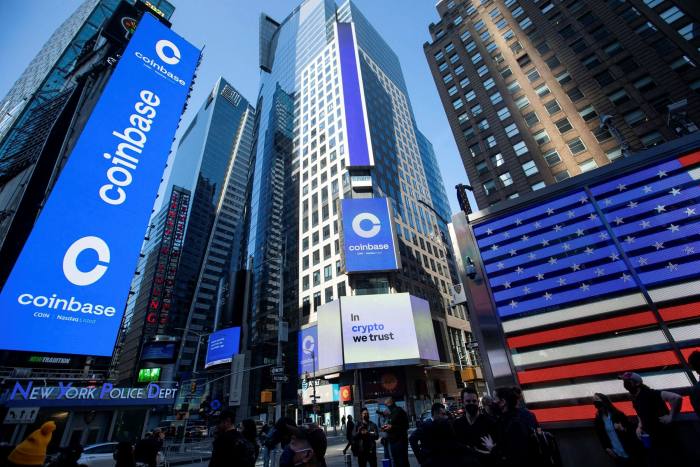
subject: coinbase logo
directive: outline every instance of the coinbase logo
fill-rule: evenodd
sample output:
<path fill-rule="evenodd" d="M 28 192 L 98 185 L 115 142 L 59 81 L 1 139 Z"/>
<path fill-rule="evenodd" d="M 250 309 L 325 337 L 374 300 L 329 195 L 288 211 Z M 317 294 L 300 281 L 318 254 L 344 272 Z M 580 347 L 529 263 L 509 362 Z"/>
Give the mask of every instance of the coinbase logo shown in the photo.
<path fill-rule="evenodd" d="M 157 42 L 155 46 L 156 53 L 161 60 L 167 64 L 171 65 L 175 65 L 180 62 L 181 55 L 178 47 L 172 42 L 168 40 L 162 39 Z"/>
<path fill-rule="evenodd" d="M 306 336 L 305 336 L 302 342 L 302 349 L 308 352 L 313 352 L 315 348 L 315 340 L 312 335 L 308 335 Z"/>
<path fill-rule="evenodd" d="M 64 256 L 63 261 L 63 272 L 67 280 L 73 284 L 79 286 L 87 286 L 95 283 L 106 273 L 110 260 L 110 251 L 108 245 L 101 238 L 94 236 L 87 236 L 77 240 L 69 247 Z M 83 271 L 78 268 L 77 261 L 80 254 L 88 250 L 92 250 L 97 253 L 98 261 L 89 271 Z"/>
<path fill-rule="evenodd" d="M 371 213 L 367 212 L 363 212 L 356 215 L 352 222 L 352 228 L 355 233 L 359 236 L 363 238 L 371 238 L 377 235 L 381 228 L 381 224 L 379 218 L 375 215 Z M 371 224 L 371 228 L 367 229 L 363 228 L 362 221 L 366 221 Z"/>

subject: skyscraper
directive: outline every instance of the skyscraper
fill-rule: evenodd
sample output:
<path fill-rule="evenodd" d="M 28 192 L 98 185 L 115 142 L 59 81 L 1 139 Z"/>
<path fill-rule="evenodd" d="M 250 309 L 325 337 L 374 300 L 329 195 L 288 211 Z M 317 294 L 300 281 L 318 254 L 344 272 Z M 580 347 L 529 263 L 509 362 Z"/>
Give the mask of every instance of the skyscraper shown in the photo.
<path fill-rule="evenodd" d="M 518 196 L 608 163 L 632 151 L 652 146 L 696 130 L 700 119 L 700 69 L 698 10 L 685 1 L 658 0 L 542 2 L 443 0 L 436 5 L 441 20 L 429 26 L 432 41 L 424 45 L 425 53 L 480 209 L 502 200 Z"/>
<path fill-rule="evenodd" d="M 189 372 L 195 367 L 202 368 L 194 360 L 200 340 L 198 334 L 210 332 L 232 318 L 220 315 L 222 280 L 225 284 L 238 267 L 241 238 L 241 230 L 249 168 L 255 110 L 226 79 L 220 78 L 184 133 L 177 150 L 168 186 L 192 186 L 192 198 L 180 263 L 175 281 L 173 305 L 168 333 L 182 337 L 177 367 L 180 374 Z"/>
<path fill-rule="evenodd" d="M 281 299 L 285 319 L 295 328 L 316 321 L 319 308 L 351 296 L 408 292 L 428 301 L 441 361 L 449 362 L 446 317 L 449 306 L 448 286 L 452 281 L 435 211 L 445 211 L 444 190 L 429 142 L 417 131 L 399 59 L 374 28 L 351 1 L 338 6 L 331 0 L 305 0 L 281 23 L 264 15 L 261 19 L 261 78 L 248 227 L 247 253 L 253 274 L 250 315 L 250 348 L 254 350 L 252 365 L 275 362 L 277 347 L 278 314 Z M 343 251 L 341 201 L 368 198 L 388 199 L 394 215 L 391 223 L 396 232 L 401 267 L 394 272 L 348 274 Z M 438 370 L 432 375 L 446 392 L 455 392 L 455 379 Z M 252 378 L 252 394 L 271 385 L 270 377 L 262 372 Z M 285 350 L 287 371 L 296 374 L 296 346 L 289 345 Z M 450 321 L 454 327 L 468 329 L 464 316 Z M 402 388 L 406 388 L 406 374 L 402 368 L 395 370 Z M 411 386 L 401 397 L 416 390 Z M 294 386 L 285 395 L 294 394 Z"/>

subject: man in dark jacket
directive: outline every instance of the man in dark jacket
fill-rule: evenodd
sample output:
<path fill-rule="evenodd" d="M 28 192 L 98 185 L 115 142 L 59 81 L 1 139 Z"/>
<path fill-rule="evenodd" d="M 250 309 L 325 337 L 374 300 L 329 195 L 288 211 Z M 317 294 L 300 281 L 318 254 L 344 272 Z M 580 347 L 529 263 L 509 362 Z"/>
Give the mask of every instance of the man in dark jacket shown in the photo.
<path fill-rule="evenodd" d="M 519 406 L 519 395 L 510 387 L 497 388 L 493 409 L 499 413 L 495 428 L 496 437 L 487 436 L 483 438 L 484 446 L 491 453 L 492 461 L 513 467 L 539 467 L 538 454 L 534 449 L 533 426 L 537 424 L 534 414 Z"/>
<path fill-rule="evenodd" d="M 353 453 L 357 455 L 359 467 L 365 467 L 368 463 L 370 467 L 377 467 L 376 446 L 376 441 L 379 436 L 379 430 L 376 424 L 370 420 L 369 412 L 366 408 L 362 408 L 361 413 L 361 417 L 357 424 L 353 441 L 354 449 Z"/>
<path fill-rule="evenodd" d="M 700 381 L 693 386 L 690 396 L 691 403 L 697 416 L 700 418 Z M 689 364 L 694 371 L 700 375 L 700 351 L 694 350 L 688 359 Z"/>
<path fill-rule="evenodd" d="M 255 454 L 254 447 L 236 430 L 234 422 L 235 417 L 232 411 L 228 410 L 223 410 L 219 418 L 219 422 L 217 426 L 217 434 L 212 445 L 213 446 L 209 467 L 229 467 L 233 465 L 244 467 L 253 467 L 255 464 Z"/>
<path fill-rule="evenodd" d="M 347 443 L 343 451 L 343 455 L 345 455 L 348 448 L 351 447 L 355 430 L 355 426 L 352 415 L 348 415 L 347 422 L 345 427 L 346 431 L 346 437 Z"/>
<path fill-rule="evenodd" d="M 406 412 L 396 404 L 393 397 L 388 397 L 385 403 L 389 412 L 388 419 L 388 423 L 382 427 L 382 431 L 387 432 L 389 450 L 392 461 L 392 467 L 409 467 L 408 454 L 408 435 L 409 421 Z"/>
<path fill-rule="evenodd" d="M 489 415 L 479 409 L 479 397 L 474 387 L 467 387 L 462 390 L 461 395 L 464 412 L 464 416 L 457 418 L 454 422 L 454 428 L 458 441 L 468 446 L 482 463 L 487 463 L 489 455 L 484 446 L 483 439 L 487 436 L 495 437 L 495 420 Z"/>
<path fill-rule="evenodd" d="M 434 403 L 431 408 L 431 415 L 432 419 L 422 424 L 409 436 L 409 442 L 418 461 L 422 467 L 439 467 L 443 466 L 460 467 L 471 466 L 475 464 L 465 445 L 459 442 L 449 421 L 444 405 L 439 403 Z"/>

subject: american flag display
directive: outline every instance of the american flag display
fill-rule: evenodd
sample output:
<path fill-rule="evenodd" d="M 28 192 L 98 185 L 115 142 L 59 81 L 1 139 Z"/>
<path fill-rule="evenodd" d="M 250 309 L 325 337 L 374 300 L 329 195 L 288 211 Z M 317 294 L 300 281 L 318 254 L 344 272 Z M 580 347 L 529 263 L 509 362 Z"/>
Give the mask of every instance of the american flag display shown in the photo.
<path fill-rule="evenodd" d="M 535 207 L 473 224 L 473 231 L 481 254 L 492 295 L 526 402 L 542 423 L 586 419 L 594 417 L 593 392 L 609 394 L 622 410 L 631 415 L 633 410 L 618 375 L 626 371 L 639 372 L 650 387 L 682 391 L 692 383 L 680 363 L 677 352 L 659 324 L 662 319 L 684 357 L 700 346 L 700 151 L 592 185 L 576 189 Z M 684 397 L 684 410 L 690 410 L 689 401 Z"/>

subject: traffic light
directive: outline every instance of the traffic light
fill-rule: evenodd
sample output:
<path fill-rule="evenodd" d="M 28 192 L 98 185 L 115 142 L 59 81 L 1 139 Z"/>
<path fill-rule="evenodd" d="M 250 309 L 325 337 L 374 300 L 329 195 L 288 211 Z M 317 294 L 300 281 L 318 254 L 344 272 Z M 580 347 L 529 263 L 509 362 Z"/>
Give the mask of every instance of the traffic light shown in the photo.
<path fill-rule="evenodd" d="M 262 391 L 261 392 L 261 403 L 271 403 L 272 401 L 272 391 L 268 390 L 264 390 Z"/>

